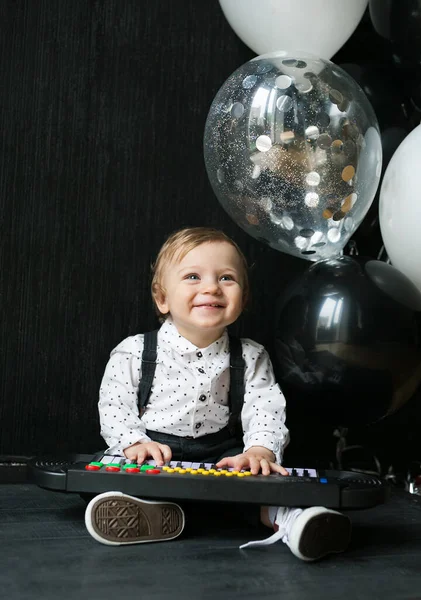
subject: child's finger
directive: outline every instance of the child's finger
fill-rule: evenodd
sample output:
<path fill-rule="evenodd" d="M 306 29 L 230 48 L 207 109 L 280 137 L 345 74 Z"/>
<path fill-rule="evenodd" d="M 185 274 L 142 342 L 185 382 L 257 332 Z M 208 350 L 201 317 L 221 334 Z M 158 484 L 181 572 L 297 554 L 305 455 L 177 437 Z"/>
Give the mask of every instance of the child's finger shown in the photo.
<path fill-rule="evenodd" d="M 259 473 L 260 469 L 260 460 L 252 456 L 249 458 L 250 470 L 253 475 L 257 475 Z"/>
<path fill-rule="evenodd" d="M 138 450 L 136 458 L 136 461 L 138 465 L 142 465 L 147 455 L 147 451 L 143 448 L 140 450 Z"/>
<path fill-rule="evenodd" d="M 171 449 L 168 445 L 160 444 L 159 446 L 162 453 L 163 457 L 165 463 L 170 461 L 172 457 L 172 453 Z"/>
<path fill-rule="evenodd" d="M 271 466 L 268 460 L 264 459 L 263 458 L 260 462 L 260 466 L 262 473 L 262 475 L 266 475 L 264 476 L 270 475 L 271 471 Z"/>
<path fill-rule="evenodd" d="M 154 445 L 150 447 L 149 453 L 152 457 L 156 463 L 157 466 L 161 466 L 164 464 L 163 455 L 162 453 L 159 445 Z"/>
<path fill-rule="evenodd" d="M 233 457 L 228 457 L 221 459 L 215 466 L 219 468 L 221 468 L 225 466 L 233 466 Z"/>
<path fill-rule="evenodd" d="M 289 472 L 282 466 L 275 463 L 270 463 L 270 467 L 272 471 L 273 472 L 277 472 L 285 476 L 289 476 Z"/>

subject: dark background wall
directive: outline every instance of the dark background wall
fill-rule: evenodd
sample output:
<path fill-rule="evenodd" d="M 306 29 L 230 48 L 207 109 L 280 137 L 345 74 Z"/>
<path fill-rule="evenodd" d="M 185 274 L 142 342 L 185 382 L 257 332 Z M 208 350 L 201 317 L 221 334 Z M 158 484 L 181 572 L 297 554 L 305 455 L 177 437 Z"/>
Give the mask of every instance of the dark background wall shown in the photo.
<path fill-rule="evenodd" d="M 290 280 L 309 266 L 307 262 L 284 255 L 247 236 L 222 210 L 208 183 L 203 160 L 202 139 L 207 111 L 219 87 L 238 66 L 255 56 L 235 35 L 224 17 L 217 0 L 2 0 L 0 7 L 0 342 L 0 454 L 25 455 L 59 451 L 93 451 L 103 445 L 98 433 L 97 408 L 98 388 L 110 350 L 126 336 L 157 326 L 150 298 L 150 265 L 164 239 L 173 230 L 184 226 L 209 225 L 222 228 L 241 245 L 252 266 L 253 303 L 235 330 L 264 343 L 270 338 L 275 299 Z M 368 53 L 382 55 L 381 41 L 375 41 L 370 21 L 365 18 L 352 38 L 332 61 L 348 62 Z"/>

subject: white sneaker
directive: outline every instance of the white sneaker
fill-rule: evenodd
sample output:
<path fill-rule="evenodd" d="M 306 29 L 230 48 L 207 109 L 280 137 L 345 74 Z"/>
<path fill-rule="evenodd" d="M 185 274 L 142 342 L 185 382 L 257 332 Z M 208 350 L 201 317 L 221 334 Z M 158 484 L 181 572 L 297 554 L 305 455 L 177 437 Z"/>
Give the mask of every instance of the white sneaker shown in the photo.
<path fill-rule="evenodd" d="M 330 553 L 338 553 L 344 551 L 349 544 L 351 532 L 351 523 L 348 517 L 339 512 L 321 507 L 312 507 L 304 510 L 285 507 L 278 507 L 274 523 L 279 528 L 273 535 L 264 540 L 244 544 L 241 548 L 273 544 L 280 539 L 289 546 L 293 554 L 302 560 L 307 561 L 317 560 Z"/>
<path fill-rule="evenodd" d="M 177 504 L 169 502 L 146 501 L 116 491 L 99 494 L 90 501 L 85 512 L 85 523 L 88 531 L 95 540 L 104 544 L 113 545 L 131 544 L 171 540 L 180 535 L 184 528 L 185 521 L 184 512 Z"/>

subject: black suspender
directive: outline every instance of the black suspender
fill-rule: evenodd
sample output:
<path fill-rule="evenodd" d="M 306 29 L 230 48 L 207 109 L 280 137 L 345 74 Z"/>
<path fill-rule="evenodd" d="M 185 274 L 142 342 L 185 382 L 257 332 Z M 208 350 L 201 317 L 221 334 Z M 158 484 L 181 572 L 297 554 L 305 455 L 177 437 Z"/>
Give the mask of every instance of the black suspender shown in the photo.
<path fill-rule="evenodd" d="M 139 385 L 138 395 L 138 399 L 140 414 L 142 415 L 149 399 L 150 394 L 155 372 L 157 355 L 157 337 L 158 329 L 144 334 L 144 346 L 142 356 L 142 374 Z"/>
<path fill-rule="evenodd" d="M 245 363 L 242 354 L 242 346 L 241 341 L 237 338 L 229 335 L 230 365 L 230 384 L 229 399 L 230 413 L 228 427 L 231 433 L 235 437 L 242 438 L 243 434 L 241 424 L 241 414 L 244 398 L 244 381 Z"/>
<path fill-rule="evenodd" d="M 230 363 L 230 385 L 229 398 L 230 414 L 228 426 L 233 435 L 241 435 L 241 413 L 244 397 L 244 379 L 245 363 L 242 354 L 242 348 L 241 341 L 237 338 L 229 335 Z M 138 399 L 140 414 L 142 415 L 148 402 L 155 373 L 157 354 L 157 339 L 158 329 L 144 334 L 144 347 L 142 355 L 142 376 L 139 384 Z"/>

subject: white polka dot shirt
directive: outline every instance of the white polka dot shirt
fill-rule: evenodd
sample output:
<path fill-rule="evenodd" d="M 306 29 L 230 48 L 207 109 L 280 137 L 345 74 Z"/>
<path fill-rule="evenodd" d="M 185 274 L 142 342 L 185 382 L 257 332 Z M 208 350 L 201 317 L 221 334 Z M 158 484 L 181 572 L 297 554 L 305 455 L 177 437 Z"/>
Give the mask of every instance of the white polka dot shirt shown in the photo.
<path fill-rule="evenodd" d="M 122 454 L 124 449 L 139 441 L 149 441 L 146 430 L 196 438 L 218 432 L 228 424 L 229 413 L 228 396 L 230 377 L 229 341 L 226 330 L 219 339 L 206 348 L 198 348 L 179 334 L 172 320 L 168 318 L 158 331 L 156 370 L 149 400 L 142 418 L 140 418 L 137 397 L 141 372 L 141 360 L 143 348 L 143 333 L 124 339 L 112 352 L 101 383 L 99 405 L 101 433 L 107 444 L 111 453 Z M 244 451 L 253 446 L 262 446 L 274 452 L 277 462 L 281 464 L 283 450 L 290 438 L 285 423 L 285 398 L 275 380 L 270 359 L 264 347 L 249 339 L 241 339 L 245 364 L 245 394 L 241 417 L 244 434 Z"/>

